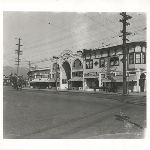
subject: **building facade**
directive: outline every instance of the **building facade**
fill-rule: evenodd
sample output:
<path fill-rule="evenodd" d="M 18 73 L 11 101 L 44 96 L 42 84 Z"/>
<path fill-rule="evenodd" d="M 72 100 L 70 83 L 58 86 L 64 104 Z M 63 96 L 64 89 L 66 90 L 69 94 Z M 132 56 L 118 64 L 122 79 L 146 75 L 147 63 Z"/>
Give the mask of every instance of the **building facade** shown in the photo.
<path fill-rule="evenodd" d="M 91 50 L 83 50 L 84 68 L 84 78 L 83 89 L 86 90 L 93 90 L 94 87 L 106 86 L 110 83 L 111 83 L 112 87 L 114 83 L 118 85 L 118 89 L 122 91 L 123 83 L 123 54 L 122 45 L 117 45 L 119 46 L 115 46 L 101 49 Z M 127 46 L 126 68 L 127 75 L 126 73 L 127 84 L 128 90 L 131 92 L 142 92 L 146 91 L 146 43 L 144 42 L 135 42 L 131 43 L 128 43 Z"/>
<path fill-rule="evenodd" d="M 78 54 L 74 54 L 73 52 L 69 50 L 65 50 L 60 56 L 55 59 L 51 60 L 50 64 L 50 68 L 46 68 L 30 70 L 28 73 L 30 84 L 31 87 L 36 88 L 50 88 L 55 89 L 57 83 L 57 89 L 61 89 L 78 90 L 83 90 L 83 63 L 82 56 Z"/>
<path fill-rule="evenodd" d="M 117 46 L 109 47 L 100 49 L 90 50 L 85 50 L 85 49 L 81 52 L 74 54 L 71 50 L 66 50 L 60 54 L 60 56 L 50 62 L 51 66 L 50 68 L 30 70 L 28 74 L 30 78 L 30 86 L 42 86 L 48 88 L 56 88 L 56 83 L 58 89 L 81 90 L 93 91 L 95 87 L 107 86 L 110 82 L 111 86 L 117 83 L 118 90 L 122 90 L 123 84 L 123 55 L 122 44 Z M 146 42 L 133 42 L 127 44 L 126 70 L 127 88 L 129 92 L 142 92 L 146 91 Z"/>

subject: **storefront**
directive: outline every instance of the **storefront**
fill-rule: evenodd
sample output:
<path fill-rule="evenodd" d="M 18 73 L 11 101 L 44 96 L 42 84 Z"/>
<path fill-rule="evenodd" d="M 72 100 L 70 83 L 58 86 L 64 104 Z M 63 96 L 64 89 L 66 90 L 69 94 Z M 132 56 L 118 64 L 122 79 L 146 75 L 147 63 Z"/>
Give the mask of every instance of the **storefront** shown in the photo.
<path fill-rule="evenodd" d="M 123 91 L 123 76 L 115 76 L 113 77 L 112 75 L 111 79 L 106 79 L 108 78 L 102 79 L 103 86 L 107 87 L 109 83 L 111 86 L 112 92 L 113 90 L 114 85 L 117 86 L 117 91 Z M 136 75 L 131 75 L 126 78 L 127 80 L 127 90 L 130 92 L 136 92 L 137 88 L 137 79 Z"/>
<path fill-rule="evenodd" d="M 93 91 L 95 87 L 99 87 L 99 74 L 96 72 L 90 72 L 88 73 L 84 73 L 84 89 L 88 91 Z"/>
<path fill-rule="evenodd" d="M 68 83 L 70 86 L 69 85 L 70 88 L 68 89 L 73 90 L 83 90 L 83 77 L 80 77 L 76 76 L 74 77 L 68 81 Z"/>

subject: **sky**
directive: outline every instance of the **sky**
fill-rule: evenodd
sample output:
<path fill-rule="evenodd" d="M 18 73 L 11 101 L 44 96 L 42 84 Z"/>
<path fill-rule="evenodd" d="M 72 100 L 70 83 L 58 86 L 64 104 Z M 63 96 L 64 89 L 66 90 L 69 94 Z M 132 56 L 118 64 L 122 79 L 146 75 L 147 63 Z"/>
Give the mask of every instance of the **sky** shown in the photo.
<path fill-rule="evenodd" d="M 21 11 L 3 11 L 3 66 L 10 66 L 15 67 L 15 58 L 17 58 L 17 54 L 14 52 L 19 48 L 17 47 L 19 37 L 21 40 L 21 46 L 20 50 L 24 52 L 20 57 L 21 60 L 20 65 L 22 67 L 28 67 L 28 61 L 30 61 L 32 66 L 36 66 L 39 68 L 46 67 L 50 67 L 50 59 L 54 56 L 58 56 L 65 50 L 72 50 L 75 54 L 78 50 L 89 49 L 94 49 L 99 48 L 110 47 L 115 45 L 122 44 L 122 37 L 120 37 L 123 26 L 119 20 L 123 17 L 119 13 L 115 12 L 104 12 L 106 13 L 98 12 L 55 12 Z M 131 24 L 127 27 L 127 31 L 132 33 L 129 37 L 128 35 L 129 42 L 138 41 L 146 41 L 146 35 L 147 25 L 146 21 L 147 13 L 129 13 L 129 12 L 126 14 L 133 17 L 127 21 Z"/>

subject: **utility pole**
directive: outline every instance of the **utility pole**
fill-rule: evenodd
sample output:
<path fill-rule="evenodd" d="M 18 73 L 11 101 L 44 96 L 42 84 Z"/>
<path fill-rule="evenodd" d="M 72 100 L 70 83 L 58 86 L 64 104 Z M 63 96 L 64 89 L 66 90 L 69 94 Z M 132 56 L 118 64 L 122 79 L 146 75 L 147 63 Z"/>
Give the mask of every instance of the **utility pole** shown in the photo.
<path fill-rule="evenodd" d="M 31 61 L 27 61 L 29 66 L 29 70 L 30 72 Z"/>
<path fill-rule="evenodd" d="M 31 61 L 27 61 L 29 66 L 29 70 L 30 72 Z M 29 83 L 29 88 L 30 86 L 30 74 L 28 79 Z"/>
<path fill-rule="evenodd" d="M 57 59 L 60 59 L 58 57 L 54 56 L 53 55 L 53 59 L 56 59 L 56 64 L 55 68 L 56 72 L 56 81 L 55 79 L 56 83 L 56 92 L 57 90 L 57 71 L 58 67 L 57 63 Z"/>
<path fill-rule="evenodd" d="M 126 39 L 126 35 L 130 35 L 131 33 L 126 32 L 126 26 L 130 25 L 130 23 L 126 22 L 127 20 L 133 18 L 131 16 L 127 15 L 126 16 L 126 12 L 123 12 L 119 14 L 124 17 L 119 21 L 123 23 L 123 30 L 120 32 L 123 33 L 123 95 L 126 95 L 127 93 L 127 89 L 126 74 L 126 53 L 127 49 L 126 44 L 126 40 L 128 40 L 128 41 L 130 40 Z"/>
<path fill-rule="evenodd" d="M 22 45 L 20 45 L 20 41 L 21 39 L 19 37 L 18 41 L 19 39 L 19 43 L 15 45 L 18 45 L 18 50 L 14 50 L 17 52 L 17 56 L 19 57 L 15 58 L 18 60 L 14 61 L 18 63 L 16 64 L 17 66 L 17 84 L 18 82 L 18 77 L 19 67 L 20 63 L 19 65 L 20 61 L 19 56 L 22 55 L 22 51 L 20 51 L 20 46 L 24 46 Z M 17 38 L 16 37 L 16 39 L 17 39 Z"/>

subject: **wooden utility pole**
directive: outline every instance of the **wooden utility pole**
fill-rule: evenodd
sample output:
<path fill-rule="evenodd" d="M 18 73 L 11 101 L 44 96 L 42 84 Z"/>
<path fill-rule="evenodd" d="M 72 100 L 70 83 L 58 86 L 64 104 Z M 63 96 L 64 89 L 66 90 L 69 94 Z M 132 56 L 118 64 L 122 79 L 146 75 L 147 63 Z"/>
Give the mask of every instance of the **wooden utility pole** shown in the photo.
<path fill-rule="evenodd" d="M 53 59 L 56 59 L 56 64 L 55 68 L 56 72 L 56 81 L 55 79 L 56 83 L 56 92 L 57 90 L 57 71 L 58 67 L 57 63 L 57 59 L 60 59 L 58 57 L 54 56 L 53 55 Z"/>
<path fill-rule="evenodd" d="M 24 46 L 22 45 L 20 45 L 20 41 L 21 39 L 19 37 L 18 41 L 19 39 L 19 43 L 15 45 L 18 45 L 18 50 L 14 50 L 17 52 L 17 56 L 19 57 L 15 58 L 18 60 L 14 61 L 18 63 L 16 64 L 17 66 L 17 84 L 18 82 L 18 75 L 20 62 L 19 56 L 22 55 L 22 51 L 20 51 L 20 46 Z M 16 37 L 16 39 L 17 39 L 17 38 Z"/>
<path fill-rule="evenodd" d="M 29 66 L 29 70 L 30 72 L 31 61 L 27 61 Z M 30 86 L 30 74 L 28 78 L 29 84 L 29 88 Z"/>
<path fill-rule="evenodd" d="M 31 61 L 27 61 L 29 66 L 29 70 L 30 72 Z"/>
<path fill-rule="evenodd" d="M 130 25 L 127 21 L 126 23 L 127 20 L 133 18 L 131 16 L 127 15 L 126 16 L 126 12 L 123 12 L 119 14 L 123 16 L 122 20 L 119 21 L 123 23 L 123 30 L 121 31 L 123 34 L 123 95 L 126 95 L 127 93 L 127 89 L 126 74 L 126 53 L 127 49 L 126 44 L 126 40 L 129 40 L 127 39 L 126 39 L 126 35 L 132 34 L 127 32 L 126 31 L 126 26 Z"/>

